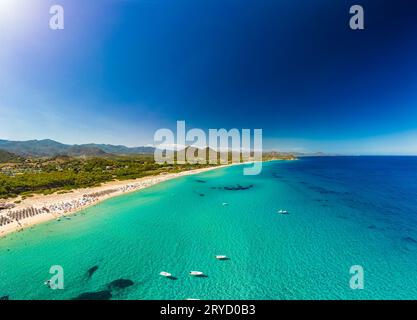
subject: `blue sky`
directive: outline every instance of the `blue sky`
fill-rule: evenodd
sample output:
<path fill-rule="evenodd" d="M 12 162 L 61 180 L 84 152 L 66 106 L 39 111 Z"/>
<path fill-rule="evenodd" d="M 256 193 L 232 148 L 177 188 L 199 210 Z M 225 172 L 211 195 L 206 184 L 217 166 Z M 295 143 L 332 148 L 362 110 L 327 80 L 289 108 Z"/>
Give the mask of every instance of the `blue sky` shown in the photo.
<path fill-rule="evenodd" d="M 155 130 L 163 127 L 174 128 L 177 120 L 185 120 L 190 128 L 263 128 L 264 148 L 307 152 L 318 151 L 360 154 L 417 154 L 417 5 L 413 0 L 390 1 L 274 0 L 213 0 L 207 1 L 173 0 L 1 0 L 0 12 L 0 138 L 18 140 L 50 138 L 67 143 L 107 143 L 133 145 L 152 144 Z M 353 4 L 362 4 L 365 10 L 365 31 L 349 30 L 349 7 Z M 60 3 L 65 8 L 65 29 L 60 31 L 49 30 L 49 6 Z"/>

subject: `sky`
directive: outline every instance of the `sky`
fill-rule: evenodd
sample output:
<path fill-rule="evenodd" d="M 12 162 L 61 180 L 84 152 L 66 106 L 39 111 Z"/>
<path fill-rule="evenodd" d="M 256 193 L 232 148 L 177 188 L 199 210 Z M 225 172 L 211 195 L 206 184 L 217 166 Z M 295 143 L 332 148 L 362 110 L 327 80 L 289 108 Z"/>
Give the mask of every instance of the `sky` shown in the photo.
<path fill-rule="evenodd" d="M 264 149 L 299 152 L 325 152 L 349 154 L 417 154 L 417 2 L 412 0 L 314 0 L 53 0 L 0 0 L 0 139 L 23 140 L 50 138 L 65 143 L 106 143 L 136 146 L 152 144 L 155 131 L 161 128 L 175 128 L 177 120 L 185 120 L 188 128 L 262 129 Z M 349 7 L 354 4 L 362 5 L 365 12 L 365 30 L 349 29 Z M 64 30 L 51 30 L 49 8 L 55 4 L 63 5 L 66 25 Z"/>

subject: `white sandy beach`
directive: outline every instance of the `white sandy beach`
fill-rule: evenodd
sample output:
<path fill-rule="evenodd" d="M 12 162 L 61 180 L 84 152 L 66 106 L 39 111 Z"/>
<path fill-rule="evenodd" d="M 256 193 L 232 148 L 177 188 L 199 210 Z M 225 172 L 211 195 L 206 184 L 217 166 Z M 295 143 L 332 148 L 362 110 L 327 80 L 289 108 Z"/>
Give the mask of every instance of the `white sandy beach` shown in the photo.
<path fill-rule="evenodd" d="M 0 211 L 0 218 L 9 222 L 0 226 L 0 237 L 3 237 L 13 232 L 47 221 L 55 219 L 64 219 L 68 216 L 76 212 L 98 203 L 106 199 L 146 188 L 164 181 L 170 180 L 178 177 L 196 174 L 220 168 L 225 166 L 212 167 L 174 173 L 162 174 L 158 176 L 149 176 L 132 180 L 118 181 L 107 182 L 98 187 L 77 189 L 71 192 L 62 194 L 38 195 L 24 199 L 12 209 L 4 210 Z"/>

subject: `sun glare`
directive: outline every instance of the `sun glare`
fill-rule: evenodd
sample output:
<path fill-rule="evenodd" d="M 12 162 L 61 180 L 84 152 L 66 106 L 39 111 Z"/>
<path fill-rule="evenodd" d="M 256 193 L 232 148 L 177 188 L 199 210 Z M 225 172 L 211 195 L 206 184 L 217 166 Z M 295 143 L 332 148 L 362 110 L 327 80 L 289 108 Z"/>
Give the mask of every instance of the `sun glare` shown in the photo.
<path fill-rule="evenodd" d="M 9 0 L 0 0 L 0 14 L 5 15 L 9 14 L 16 10 L 16 8 L 18 5 L 19 1 Z"/>
<path fill-rule="evenodd" d="M 5 27 L 9 26 L 14 21 L 18 18 L 18 13 L 20 5 L 21 7 L 21 2 L 20 0 L 14 1 L 16 0 L 0 0 L 0 25 L 2 25 Z"/>
<path fill-rule="evenodd" d="M 32 10 L 34 9 L 35 5 L 33 1 L 15 0 L 0 0 L 0 33 L 5 32 L 11 36 L 11 34 L 16 34 L 17 31 L 20 30 L 28 25 L 29 20 L 31 20 Z"/>

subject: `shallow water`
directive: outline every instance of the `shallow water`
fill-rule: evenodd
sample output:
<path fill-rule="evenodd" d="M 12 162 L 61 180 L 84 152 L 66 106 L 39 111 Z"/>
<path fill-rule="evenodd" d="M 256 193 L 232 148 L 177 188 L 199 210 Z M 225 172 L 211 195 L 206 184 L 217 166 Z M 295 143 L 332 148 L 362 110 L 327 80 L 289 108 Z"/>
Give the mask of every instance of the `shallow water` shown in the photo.
<path fill-rule="evenodd" d="M 242 176 L 243 166 L 234 166 L 172 180 L 138 192 L 107 200 L 78 214 L 70 220 L 48 222 L 0 240 L 0 296 L 7 296 L 11 299 L 69 299 L 73 298 L 120 299 L 342 299 L 370 299 L 417 298 L 417 157 L 334 157 L 330 158 L 304 158 L 298 161 L 279 161 L 266 163 L 260 176 Z M 49 269 L 53 265 L 62 265 L 66 282 L 64 290 L 52 290 L 43 284 L 50 276 Z M 349 285 L 351 265 L 361 265 L 364 269 L 364 290 L 352 290 Z M 208 277 L 194 278 L 187 274 L 193 270 L 203 271 Z M 160 271 L 172 272 L 174 279 L 159 276 Z M 217 261 L 214 255 L 227 255 L 231 260 Z M 278 215 L 278 209 L 289 210 L 289 215 Z"/>

